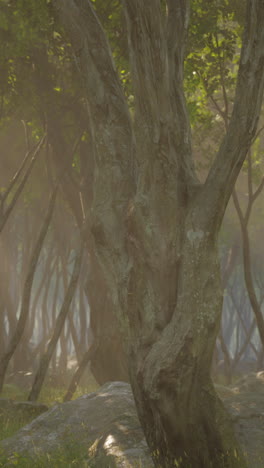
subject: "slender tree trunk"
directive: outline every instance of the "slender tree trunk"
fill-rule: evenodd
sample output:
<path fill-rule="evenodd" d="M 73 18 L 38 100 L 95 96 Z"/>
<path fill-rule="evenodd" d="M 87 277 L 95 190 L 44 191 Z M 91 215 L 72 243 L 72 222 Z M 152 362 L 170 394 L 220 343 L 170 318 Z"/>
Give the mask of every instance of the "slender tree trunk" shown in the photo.
<path fill-rule="evenodd" d="M 74 323 L 72 315 L 72 311 L 70 311 L 68 318 L 69 325 L 70 329 L 71 336 L 74 347 L 77 360 L 78 364 L 80 362 L 81 358 L 80 343 L 78 338 L 78 334 Z"/>
<path fill-rule="evenodd" d="M 43 356 L 41 358 L 39 366 L 33 383 L 32 388 L 28 397 L 28 401 L 36 401 L 38 397 L 42 387 L 48 368 L 51 359 L 55 349 L 64 325 L 77 285 L 81 266 L 83 250 L 83 242 L 81 242 L 81 245 L 77 253 L 75 260 L 73 272 L 67 289 L 65 292 L 65 297 L 59 314 L 56 321 L 53 334 L 48 344 L 47 349 Z"/>
<path fill-rule="evenodd" d="M 51 334 L 51 330 L 54 328 L 56 321 L 56 315 L 58 299 L 59 290 L 60 282 L 60 278 L 61 274 L 60 270 L 59 255 L 57 258 L 55 276 L 56 276 L 54 290 L 53 300 L 51 310 L 51 316 L 50 321 L 51 325 L 50 332 Z M 53 352 L 52 361 L 52 368 L 54 372 L 56 372 L 57 366 L 57 359 L 56 348 L 54 354 Z M 44 354 L 45 347 L 45 345 L 41 351 L 40 355 Z M 44 345 L 46 344 L 46 340 L 45 339 Z"/>
<path fill-rule="evenodd" d="M 79 293 L 79 309 L 80 307 L 79 314 L 80 340 L 79 347 L 81 352 L 84 353 L 87 348 L 88 342 L 87 338 L 88 334 L 87 329 L 88 331 L 88 312 L 88 303 L 89 302 L 85 303 L 84 290 L 84 281 L 81 282 Z"/>
<path fill-rule="evenodd" d="M 2 355 L 4 353 L 5 349 L 7 336 L 6 335 L 6 330 L 4 320 L 5 308 L 0 296 L 0 355 Z M 1 295 L 1 291 L 0 289 L 0 293 Z"/>
<path fill-rule="evenodd" d="M 224 367 L 226 380 L 226 384 L 228 385 L 232 383 L 232 364 L 229 352 L 224 339 L 223 333 L 221 328 L 220 327 L 219 338 L 219 339 L 224 358 Z"/>
<path fill-rule="evenodd" d="M 38 346 L 40 355 L 45 348 L 45 346 L 46 342 L 49 335 L 48 320 L 48 312 L 49 308 L 48 303 L 48 299 L 50 288 L 51 281 L 52 277 L 52 272 L 48 272 L 51 274 L 48 274 L 46 279 L 44 292 L 42 298 L 41 306 L 40 311 L 40 315 L 39 319 L 41 326 L 41 341 Z"/>
<path fill-rule="evenodd" d="M 29 267 L 24 286 L 20 315 L 14 332 L 5 352 L 0 360 L 0 393 L 2 390 L 5 376 L 8 365 L 20 341 L 24 331 L 29 312 L 31 293 L 34 277 L 41 250 L 48 230 L 56 200 L 57 186 L 53 191 L 50 200 L 47 212 L 42 225 L 38 238 L 34 247 L 30 261 Z"/>
<path fill-rule="evenodd" d="M 46 135 L 44 135 L 37 145 L 37 146 L 27 153 L 22 164 L 20 168 L 14 176 L 11 182 L 1 198 L 2 205 L 13 188 L 24 169 L 27 162 L 29 158 L 33 153 L 30 163 L 23 176 L 21 181 L 16 189 L 11 201 L 0 217 L 0 234 L 3 229 L 19 197 L 22 192 L 25 185 L 30 175 L 34 165 L 37 157 L 46 139 Z"/>
<path fill-rule="evenodd" d="M 234 189 L 233 195 L 233 199 L 235 206 L 239 219 L 241 228 L 243 248 L 243 258 L 244 274 L 245 282 L 253 312 L 255 316 L 259 334 L 263 349 L 264 347 L 264 321 L 262 313 L 260 304 L 257 297 L 255 290 L 251 268 L 252 263 L 251 258 L 250 243 L 247 226 L 250 214 L 252 207 L 252 201 L 249 199 L 247 210 L 245 217 L 243 216 L 238 200 L 235 190 Z M 251 198 L 254 196 L 250 193 L 249 196 Z M 263 183 L 259 186 L 263 188 Z"/>
<path fill-rule="evenodd" d="M 60 352 L 59 356 L 58 361 L 57 371 L 59 375 L 62 382 L 63 382 L 66 374 L 67 369 L 68 353 L 68 333 L 66 333 L 65 326 L 65 322 L 64 325 L 61 331 L 59 339 L 60 348 Z"/>
<path fill-rule="evenodd" d="M 66 393 L 63 400 L 64 402 L 67 401 L 71 400 L 76 390 L 82 376 L 88 364 L 93 356 L 96 352 L 98 346 L 96 341 L 94 341 L 94 342 L 84 354 L 71 380 L 70 384 Z"/>

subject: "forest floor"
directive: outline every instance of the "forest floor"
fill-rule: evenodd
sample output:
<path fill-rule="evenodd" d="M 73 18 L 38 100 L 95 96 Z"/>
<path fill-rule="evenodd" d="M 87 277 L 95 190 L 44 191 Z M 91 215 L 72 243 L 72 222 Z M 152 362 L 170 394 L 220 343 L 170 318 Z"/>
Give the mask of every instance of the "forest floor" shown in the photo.
<path fill-rule="evenodd" d="M 249 464 L 249 468 L 264 468 L 264 372 L 257 374 L 251 374 L 245 376 L 235 383 L 229 386 L 216 384 L 216 388 L 225 405 L 230 413 L 235 426 L 237 436 L 241 444 L 243 450 L 247 456 Z M 100 467 L 88 462 L 81 454 L 75 453 L 74 448 L 67 454 L 61 453 L 53 460 L 43 458 L 29 465 L 27 460 L 15 457 L 11 464 L 6 464 L 4 460 L 0 458 L 0 467 L 14 466 L 24 468 L 109 468 L 109 464 L 107 460 L 100 462 Z M 0 440 L 10 437 L 33 419 L 32 415 L 26 413 L 16 414 L 0 414 Z M 55 403 L 62 402 L 65 392 L 65 386 L 54 385 L 51 384 L 44 386 L 40 396 L 39 403 L 52 407 Z M 17 385 L 10 383 L 5 385 L 1 398 L 7 398 L 17 401 L 27 401 L 28 390 L 19 388 Z M 73 398 L 96 391 L 99 387 L 90 375 L 86 375 Z M 115 464 L 110 467 L 114 468 Z"/>

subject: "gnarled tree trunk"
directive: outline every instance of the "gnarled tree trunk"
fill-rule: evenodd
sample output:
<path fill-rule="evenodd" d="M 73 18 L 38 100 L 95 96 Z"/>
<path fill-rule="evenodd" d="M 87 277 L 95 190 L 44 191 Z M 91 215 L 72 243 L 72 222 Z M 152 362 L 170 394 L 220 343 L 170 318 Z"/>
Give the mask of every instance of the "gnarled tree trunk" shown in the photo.
<path fill-rule="evenodd" d="M 124 94 L 114 67 L 106 37 L 90 2 L 83 0 L 54 0 L 69 35 L 87 95 L 90 129 L 94 144 L 95 172 L 92 219 L 92 228 L 97 254 L 103 269 L 117 316 L 122 319 L 124 335 L 128 344 L 130 377 L 140 420 L 157 466 L 193 468 L 226 468 L 243 467 L 245 463 L 234 438 L 230 421 L 215 391 L 210 378 L 211 361 L 220 320 L 222 297 L 216 243 L 224 212 L 251 141 L 255 133 L 263 95 L 264 33 L 264 15 L 263 0 L 249 0 L 234 110 L 227 133 L 217 154 L 204 184 L 198 182 L 192 161 L 190 128 L 183 90 L 183 69 L 184 51 L 190 14 L 188 0 L 167 0 L 167 11 L 162 10 L 160 0 L 122 0 L 127 21 L 128 37 L 135 98 L 135 117 L 132 123 Z"/>

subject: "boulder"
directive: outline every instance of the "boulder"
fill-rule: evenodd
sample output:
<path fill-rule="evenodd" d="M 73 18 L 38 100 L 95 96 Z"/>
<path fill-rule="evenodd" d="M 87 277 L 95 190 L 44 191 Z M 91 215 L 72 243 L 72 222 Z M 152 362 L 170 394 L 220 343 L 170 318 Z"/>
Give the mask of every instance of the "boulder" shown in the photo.
<path fill-rule="evenodd" d="M 97 392 L 86 395 L 69 402 L 57 404 L 48 411 L 39 416 L 29 424 L 21 429 L 13 436 L 0 442 L 0 451 L 11 458 L 18 455 L 25 456 L 33 459 L 42 455 L 52 454 L 66 450 L 71 446 L 76 450 L 86 453 L 87 458 L 94 460 L 94 466 L 98 466 L 96 460 L 104 460 L 105 466 L 115 466 L 125 468 L 140 466 L 147 468 L 153 466 L 148 449 L 136 412 L 132 391 L 128 384 L 120 382 L 112 382 L 101 387 Z"/>
<path fill-rule="evenodd" d="M 264 371 L 261 371 L 257 372 L 252 372 L 243 376 L 234 386 L 232 386 L 233 390 L 237 393 L 244 392 L 254 392 L 263 393 L 264 391 Z"/>
<path fill-rule="evenodd" d="M 153 467 L 151 459 L 136 412 L 134 401 L 131 388 L 128 384 L 120 382 L 114 382 L 103 385 L 97 392 L 85 395 L 73 401 L 56 405 L 20 430 L 13 436 L 0 442 L 0 450 L 10 457 L 17 453 L 34 459 L 41 454 L 54 454 L 64 452 L 74 445 L 81 452 L 85 453 L 86 459 L 90 459 L 89 466 L 119 467 L 126 468 L 138 467 L 147 468 Z M 247 457 L 249 468 L 264 468 L 264 374 L 256 373 L 244 378 L 238 385 L 231 387 L 217 386 L 217 390 L 232 418 L 237 436 Z"/>
<path fill-rule="evenodd" d="M 217 390 L 225 405 L 234 423 L 236 434 L 248 461 L 249 468 L 263 468 L 264 466 L 264 380 L 264 371 L 246 375 L 235 385 L 225 390 L 221 386 L 217 386 Z"/>

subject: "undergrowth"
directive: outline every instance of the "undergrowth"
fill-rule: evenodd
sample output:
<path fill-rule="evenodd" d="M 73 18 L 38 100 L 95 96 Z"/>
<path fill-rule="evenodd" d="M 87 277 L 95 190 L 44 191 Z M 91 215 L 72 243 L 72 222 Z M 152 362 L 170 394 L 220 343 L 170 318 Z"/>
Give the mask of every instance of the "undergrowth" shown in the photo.
<path fill-rule="evenodd" d="M 91 468 L 95 468 L 92 461 L 87 461 L 87 454 L 80 453 L 80 451 L 77 447 L 71 446 L 67 450 L 59 451 L 54 455 L 46 454 L 37 455 L 36 459 L 32 460 L 18 454 L 14 453 L 10 459 L 0 454 L 0 467 L 39 468 L 65 468 L 70 467 Z M 37 416 L 34 414 L 30 414 L 25 411 L 12 410 L 8 412 L 4 409 L 0 410 L 0 440 L 10 437 L 16 433 L 21 428 L 32 421 Z M 65 391 L 65 386 L 54 385 L 51 381 L 42 388 L 38 402 L 46 405 L 50 407 L 57 403 L 63 402 Z M 10 399 L 14 401 L 26 401 L 29 393 L 29 389 L 22 389 L 13 384 L 9 383 L 4 385 L 3 390 L 1 394 L 1 398 L 6 399 Z M 93 378 L 85 379 L 84 384 L 78 387 L 73 397 L 75 399 L 82 395 L 96 391 L 98 386 Z M 103 461 L 102 468 L 110 467 L 109 462 L 107 466 Z"/>

